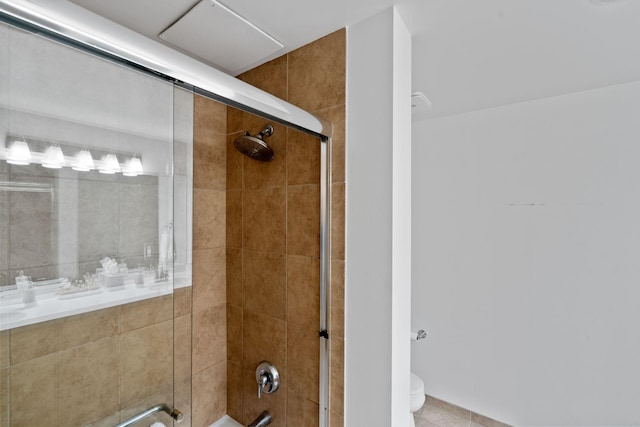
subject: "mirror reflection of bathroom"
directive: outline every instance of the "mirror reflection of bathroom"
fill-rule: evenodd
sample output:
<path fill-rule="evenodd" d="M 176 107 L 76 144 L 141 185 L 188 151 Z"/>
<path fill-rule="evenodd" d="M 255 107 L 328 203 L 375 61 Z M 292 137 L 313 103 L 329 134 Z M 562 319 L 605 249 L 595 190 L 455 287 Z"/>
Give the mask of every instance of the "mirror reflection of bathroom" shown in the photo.
<path fill-rule="evenodd" d="M 4 27 L 5 40 L 3 53 L 11 67 L 2 67 L 0 134 L 3 142 L 0 153 L 0 286 L 3 306 L 2 329 L 13 328 L 89 310 L 172 293 L 174 273 L 188 276 L 184 219 L 179 226 L 179 240 L 174 241 L 173 162 L 174 138 L 173 107 L 174 88 L 170 84 L 81 53 L 21 31 Z M 30 288 L 39 310 L 20 310 L 25 290 Z M 96 70 L 97 78 L 91 82 L 87 80 L 87 69 Z M 45 48 L 52 53 L 39 58 L 36 72 L 36 55 Z"/>
<path fill-rule="evenodd" d="M 65 314 L 66 304 L 55 304 L 52 300 L 74 300 L 73 309 L 107 299 L 127 301 L 144 298 L 144 294 L 171 293 L 174 257 L 186 267 L 186 245 L 174 246 L 173 235 L 173 89 L 172 85 L 16 30 L 12 30 L 8 49 L 3 51 L 12 67 L 3 67 L 2 116 L 0 131 L 4 139 L 0 175 L 2 205 L 0 238 L 3 263 L 0 267 L 0 286 L 7 301 L 11 292 L 27 286 L 34 288 L 40 311 L 36 314 L 21 312 L 4 314 L 4 326 L 16 327 Z M 87 67 L 100 68 L 99 85 L 84 83 Z M 56 54 L 39 58 L 41 65 L 34 73 L 34 57 L 43 46 Z M 83 64 L 77 67 L 56 65 L 61 57 L 69 64 Z"/>
<path fill-rule="evenodd" d="M 39 425 L 80 426 L 96 423 L 113 426 L 140 411 L 159 403 L 174 404 L 174 321 L 174 295 L 191 295 L 191 225 L 193 93 L 175 88 L 174 84 L 4 24 L 0 24 L 0 384 L 0 425 L 23 426 Z M 148 419 L 171 424 L 171 418 L 164 412 Z M 187 314 L 185 304 L 176 308 L 176 314 Z"/>

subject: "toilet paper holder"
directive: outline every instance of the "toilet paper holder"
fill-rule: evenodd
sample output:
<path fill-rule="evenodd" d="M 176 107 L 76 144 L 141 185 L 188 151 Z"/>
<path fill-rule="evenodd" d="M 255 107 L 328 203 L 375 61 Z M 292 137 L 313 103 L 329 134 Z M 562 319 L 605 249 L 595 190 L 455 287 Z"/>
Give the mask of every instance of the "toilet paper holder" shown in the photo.
<path fill-rule="evenodd" d="M 413 341 L 417 341 L 421 340 L 426 339 L 427 335 L 426 331 L 421 329 L 422 330 L 415 331 L 411 331 L 411 340 Z"/>

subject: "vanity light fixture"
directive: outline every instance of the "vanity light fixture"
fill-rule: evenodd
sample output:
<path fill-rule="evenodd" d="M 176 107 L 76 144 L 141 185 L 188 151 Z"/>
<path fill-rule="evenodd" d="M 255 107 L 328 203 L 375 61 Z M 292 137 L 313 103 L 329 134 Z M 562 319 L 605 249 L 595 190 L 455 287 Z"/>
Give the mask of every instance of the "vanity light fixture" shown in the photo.
<path fill-rule="evenodd" d="M 72 164 L 72 169 L 77 171 L 86 172 L 95 169 L 95 165 L 90 151 L 86 149 L 83 149 L 77 153 Z"/>
<path fill-rule="evenodd" d="M 138 157 L 132 157 L 126 164 L 123 173 L 124 176 L 128 176 L 133 177 L 137 176 L 143 173 L 143 169 L 141 161 Z"/>
<path fill-rule="evenodd" d="M 59 169 L 66 165 L 65 159 L 62 151 L 60 147 L 56 144 L 48 147 L 45 152 L 45 157 L 42 163 L 42 167 L 53 169 Z"/>
<path fill-rule="evenodd" d="M 113 174 L 121 172 L 121 168 L 117 158 L 115 154 L 111 153 L 106 155 L 102 157 L 101 162 L 102 163 L 99 168 L 99 172 L 105 174 Z"/>
<path fill-rule="evenodd" d="M 31 160 L 31 155 L 29 147 L 26 141 L 22 140 L 17 140 L 12 143 L 7 156 L 7 163 L 18 165 L 26 165 L 30 164 Z"/>

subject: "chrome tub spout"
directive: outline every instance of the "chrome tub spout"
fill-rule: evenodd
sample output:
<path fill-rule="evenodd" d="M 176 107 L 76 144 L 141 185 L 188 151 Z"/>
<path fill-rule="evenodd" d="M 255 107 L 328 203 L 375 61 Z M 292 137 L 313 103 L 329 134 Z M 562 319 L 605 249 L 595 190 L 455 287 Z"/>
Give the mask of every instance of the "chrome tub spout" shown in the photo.
<path fill-rule="evenodd" d="M 268 411 L 264 411 L 247 427 L 265 427 L 271 424 L 272 422 L 272 417 L 269 413 Z"/>

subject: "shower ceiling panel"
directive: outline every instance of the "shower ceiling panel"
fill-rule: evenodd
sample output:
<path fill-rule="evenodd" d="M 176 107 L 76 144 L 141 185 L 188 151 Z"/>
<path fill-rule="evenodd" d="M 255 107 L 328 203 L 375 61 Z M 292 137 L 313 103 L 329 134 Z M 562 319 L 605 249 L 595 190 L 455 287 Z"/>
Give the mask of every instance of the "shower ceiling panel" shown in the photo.
<path fill-rule="evenodd" d="M 161 39 L 181 49 L 233 74 L 281 50 L 284 45 L 250 22 L 215 0 L 202 0 L 172 25 L 159 35 Z"/>

